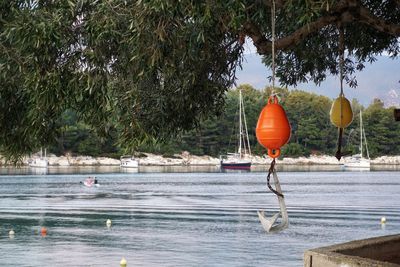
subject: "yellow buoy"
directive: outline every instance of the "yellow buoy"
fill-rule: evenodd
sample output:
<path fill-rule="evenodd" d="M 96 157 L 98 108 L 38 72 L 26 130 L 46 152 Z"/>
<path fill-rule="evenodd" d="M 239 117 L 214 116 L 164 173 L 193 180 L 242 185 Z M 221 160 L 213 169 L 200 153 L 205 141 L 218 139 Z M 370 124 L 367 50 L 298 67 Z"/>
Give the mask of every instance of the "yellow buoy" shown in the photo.
<path fill-rule="evenodd" d="M 386 223 L 386 219 L 387 218 L 383 217 L 381 219 L 381 224 L 385 224 Z"/>
<path fill-rule="evenodd" d="M 126 267 L 127 266 L 127 262 L 125 258 L 123 257 L 120 262 L 120 267 Z"/>
<path fill-rule="evenodd" d="M 352 110 L 351 105 L 348 99 L 343 96 L 345 95 L 341 95 L 337 98 L 336 98 L 332 105 L 330 112 L 330 117 L 331 121 L 336 127 L 341 128 L 345 128 L 350 125 L 353 119 L 353 114 Z"/>
<path fill-rule="evenodd" d="M 110 228 L 112 224 L 112 221 L 109 219 L 107 219 L 106 224 L 107 227 Z"/>
<path fill-rule="evenodd" d="M 348 126 L 352 122 L 353 118 L 353 114 L 351 106 L 349 101 L 344 97 L 343 93 L 342 92 L 336 100 L 332 103 L 332 106 L 330 112 L 330 119 L 333 124 L 339 129 L 338 142 L 338 148 L 335 154 L 335 157 L 339 160 L 340 160 L 342 156 L 341 149 L 342 143 L 342 139 L 344 128 Z"/>

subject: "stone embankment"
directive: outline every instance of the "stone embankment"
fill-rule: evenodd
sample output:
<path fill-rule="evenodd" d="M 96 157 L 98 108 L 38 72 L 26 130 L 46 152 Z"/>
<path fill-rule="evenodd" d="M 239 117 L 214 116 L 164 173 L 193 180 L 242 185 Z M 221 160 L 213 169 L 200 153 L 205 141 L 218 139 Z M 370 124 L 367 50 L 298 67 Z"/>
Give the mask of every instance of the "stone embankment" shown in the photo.
<path fill-rule="evenodd" d="M 371 161 L 372 164 L 381 165 L 400 165 L 400 156 L 383 156 L 378 158 L 377 158 Z"/>
<path fill-rule="evenodd" d="M 173 157 L 166 157 L 149 153 L 141 153 L 142 157 L 138 158 L 139 164 L 143 166 L 197 166 L 218 165 L 220 162 L 219 158 L 208 156 L 200 156 L 192 155 L 187 152 L 182 152 L 184 153 L 174 155 Z M 119 166 L 121 160 L 103 157 L 79 156 L 62 156 L 48 155 L 49 165 L 52 166 Z M 278 159 L 277 162 L 281 165 L 336 165 L 340 164 L 334 156 L 320 155 L 312 155 L 309 157 L 287 158 Z M 371 164 L 380 165 L 400 165 L 400 156 L 382 156 L 371 161 Z M 253 156 L 251 160 L 253 165 L 263 165 L 270 162 L 272 159 L 267 156 L 262 157 L 258 156 Z M 28 165 L 30 158 L 28 156 L 22 160 L 23 165 Z M 5 160 L 0 157 L 0 166 L 6 164 Z"/>

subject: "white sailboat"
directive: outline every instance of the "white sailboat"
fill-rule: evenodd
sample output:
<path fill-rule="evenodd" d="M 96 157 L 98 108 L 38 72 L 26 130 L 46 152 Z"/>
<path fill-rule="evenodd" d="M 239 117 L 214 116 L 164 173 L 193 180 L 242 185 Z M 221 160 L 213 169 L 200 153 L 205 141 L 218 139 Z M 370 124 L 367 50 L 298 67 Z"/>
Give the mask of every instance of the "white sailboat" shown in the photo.
<path fill-rule="evenodd" d="M 359 150 L 360 148 L 360 153 L 344 159 L 344 167 L 347 169 L 355 169 L 370 170 L 370 158 L 369 154 L 367 141 L 366 139 L 365 130 L 363 126 L 362 113 L 360 110 L 360 143 Z M 364 150 L 364 145 L 365 147 L 366 156 L 365 158 L 363 154 Z"/>
<path fill-rule="evenodd" d="M 243 99 L 241 90 L 239 90 L 239 133 L 238 148 L 237 152 L 233 153 L 229 153 L 224 156 L 220 156 L 220 164 L 222 168 L 227 169 L 250 169 L 251 165 L 251 150 L 248 136 L 248 132 L 246 119 Z"/>
<path fill-rule="evenodd" d="M 40 157 L 34 157 L 29 160 L 29 165 L 30 167 L 39 168 L 47 168 L 48 166 L 47 152 L 45 148 L 44 157 L 43 154 L 43 150 L 41 147 L 40 153 Z"/>

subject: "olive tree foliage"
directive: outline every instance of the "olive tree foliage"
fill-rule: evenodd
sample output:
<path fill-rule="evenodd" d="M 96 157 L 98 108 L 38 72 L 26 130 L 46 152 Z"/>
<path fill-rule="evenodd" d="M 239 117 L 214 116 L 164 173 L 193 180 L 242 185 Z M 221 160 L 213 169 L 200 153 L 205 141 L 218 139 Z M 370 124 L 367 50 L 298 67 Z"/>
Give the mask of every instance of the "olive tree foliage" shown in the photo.
<path fill-rule="evenodd" d="M 48 144 L 58 136 L 60 119 L 65 109 L 74 110 L 82 120 L 94 127 L 101 134 L 106 135 L 112 127 L 117 127 L 122 145 L 132 147 L 145 140 L 161 139 L 193 127 L 203 118 L 221 113 L 226 90 L 234 85 L 236 70 L 240 67 L 243 56 L 243 42 L 247 35 L 253 41 L 258 53 L 265 56 L 266 63 L 270 65 L 271 39 L 271 0 L 206 1 L 174 0 L 105 0 L 101 1 L 81 0 L 76 1 L 34 0 L 1 0 L 0 6 L 0 153 L 14 158 Z M 281 81 L 287 84 L 295 84 L 300 81 L 311 80 L 320 83 L 328 72 L 337 73 L 337 24 L 345 28 L 346 47 L 350 56 L 346 62 L 346 72 L 350 75 L 355 68 L 362 68 L 364 62 L 373 60 L 374 55 L 385 52 L 396 58 L 399 52 L 400 16 L 398 0 L 379 1 L 333 0 L 314 1 L 310 0 L 296 1 L 276 0 L 277 28 L 277 73 Z"/>
<path fill-rule="evenodd" d="M 113 124 L 120 130 L 123 142 L 132 145 L 141 141 L 167 136 L 192 127 L 201 118 L 221 111 L 224 101 L 224 92 L 233 85 L 235 69 L 240 62 L 242 47 L 238 44 L 236 33 L 227 31 L 221 18 L 212 14 L 225 12 L 222 7 L 198 3 L 166 1 L 5 1 L 1 2 L 0 35 L 1 44 L 0 73 L 0 141 L 2 152 L 12 156 L 31 151 L 57 137 L 57 122 L 66 108 L 77 111 L 81 118 L 105 135 Z"/>

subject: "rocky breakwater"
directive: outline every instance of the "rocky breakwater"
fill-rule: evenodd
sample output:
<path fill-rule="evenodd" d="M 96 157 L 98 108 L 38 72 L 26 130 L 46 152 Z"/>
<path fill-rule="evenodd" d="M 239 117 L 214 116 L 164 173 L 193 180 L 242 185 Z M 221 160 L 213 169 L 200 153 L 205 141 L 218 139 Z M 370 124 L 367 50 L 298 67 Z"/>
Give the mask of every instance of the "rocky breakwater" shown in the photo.
<path fill-rule="evenodd" d="M 219 159 L 209 156 L 200 156 L 192 155 L 187 152 L 184 152 L 180 154 L 174 154 L 173 157 L 166 157 L 149 153 L 143 153 L 144 157 L 138 157 L 139 165 L 146 166 L 190 166 L 215 165 L 219 164 Z"/>
<path fill-rule="evenodd" d="M 380 165 L 400 165 L 400 156 L 383 156 L 376 158 L 372 160 L 371 159 L 371 164 Z"/>
<path fill-rule="evenodd" d="M 70 157 L 68 160 L 69 164 L 73 166 L 119 166 L 120 164 L 120 160 L 118 159 L 109 158 L 105 157 L 96 157 L 96 158 L 89 156 L 79 156 L 75 157 Z M 49 164 L 51 165 L 50 161 L 49 159 Z"/>
<path fill-rule="evenodd" d="M 59 167 L 66 166 L 119 166 L 120 164 L 120 160 L 111 158 L 103 157 L 80 156 L 72 156 L 68 155 L 64 156 L 56 156 L 52 154 L 51 154 L 47 156 L 49 166 L 61 166 Z M 24 165 L 28 165 L 31 158 L 27 157 L 23 159 L 23 163 Z"/>
<path fill-rule="evenodd" d="M 187 152 L 182 153 L 173 155 L 173 158 L 164 157 L 162 156 L 148 153 L 144 153 L 145 157 L 138 158 L 140 165 L 149 165 L 147 166 L 155 165 L 164 166 L 189 165 L 193 166 L 212 165 L 220 165 L 220 159 L 215 157 L 207 156 L 200 156 L 192 155 Z M 340 163 L 334 156 L 318 155 L 311 155 L 310 157 L 288 158 L 277 159 L 277 163 L 284 165 L 339 165 Z M 252 156 L 251 159 L 253 165 L 264 165 L 271 162 L 272 158 L 265 156 Z"/>
<path fill-rule="evenodd" d="M 278 164 L 289 165 L 337 165 L 341 164 L 334 156 L 322 155 L 311 155 L 308 157 L 288 158 L 279 159 L 276 161 L 280 163 Z"/>
<path fill-rule="evenodd" d="M 183 152 L 180 154 L 176 154 L 170 157 L 148 153 L 141 153 L 141 157 L 136 158 L 141 166 L 196 166 L 219 165 L 220 161 L 219 158 L 208 156 L 199 156 L 193 155 L 187 152 Z M 72 156 L 68 155 L 64 156 L 57 156 L 50 154 L 47 158 L 50 166 L 120 166 L 120 160 L 118 159 L 103 157 L 79 156 Z M 308 157 L 289 158 L 287 157 L 281 159 L 277 159 L 277 163 L 281 165 L 336 165 L 340 164 L 334 156 L 320 155 L 312 155 Z M 371 160 L 371 164 L 376 165 L 400 165 L 400 156 L 383 156 Z M 267 156 L 252 156 L 251 160 L 253 165 L 263 165 L 268 164 L 273 160 Z M 11 165 L 13 164 L 7 161 L 2 157 L 0 155 L 0 166 Z M 28 161 L 32 158 L 26 157 L 22 159 L 22 165 L 28 165 Z"/>

